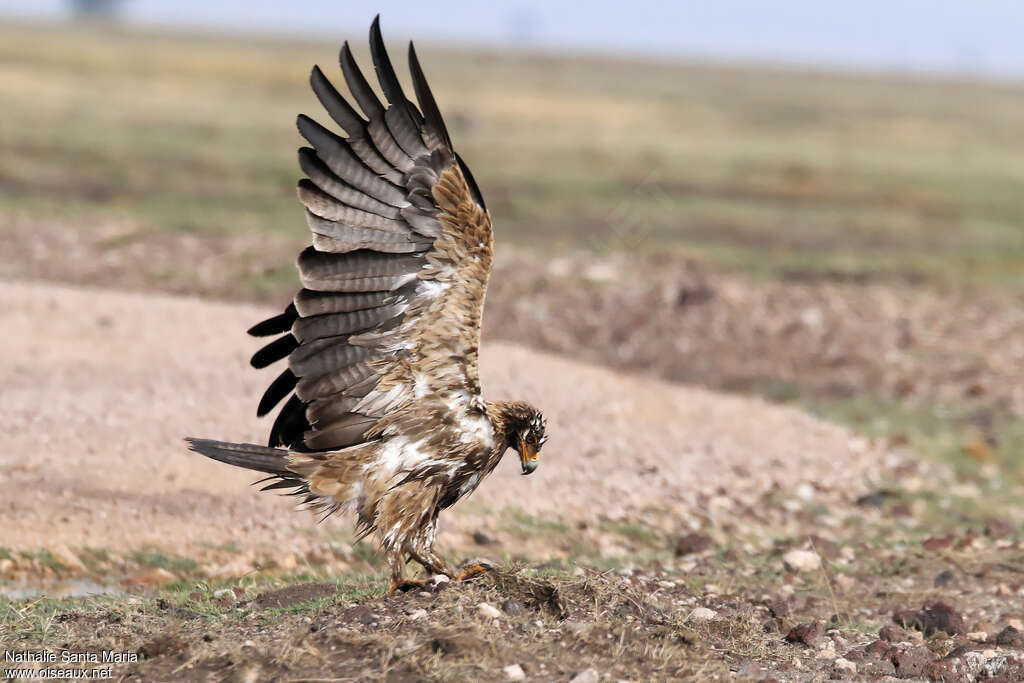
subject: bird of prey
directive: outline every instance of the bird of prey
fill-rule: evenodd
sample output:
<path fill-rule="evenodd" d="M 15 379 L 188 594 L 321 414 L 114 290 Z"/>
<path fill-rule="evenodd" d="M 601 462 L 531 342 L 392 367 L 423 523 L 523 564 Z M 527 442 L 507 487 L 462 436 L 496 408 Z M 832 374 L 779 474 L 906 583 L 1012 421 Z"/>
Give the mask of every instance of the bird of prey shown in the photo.
<path fill-rule="evenodd" d="M 476 564 L 459 573 L 433 549 L 439 513 L 474 491 L 510 448 L 518 453 L 523 474 L 533 473 L 546 437 L 542 412 L 523 401 L 490 402 L 482 399 L 478 369 L 481 317 L 492 261 L 492 220 L 472 174 L 457 153 L 410 42 L 409 68 L 418 106 L 406 98 L 384 46 L 377 17 L 370 28 L 370 49 L 384 103 L 378 98 L 357 65 L 346 41 L 340 52 L 341 71 L 361 115 L 315 66 L 309 79 L 316 97 L 347 137 L 340 136 L 304 115 L 298 116 L 298 130 L 311 146 L 299 149 L 299 164 L 306 177 L 297 183 L 313 242 L 297 259 L 302 287 L 284 312 L 254 326 L 248 332 L 257 337 L 281 335 L 254 354 L 251 364 L 260 369 L 287 358 L 287 366 L 265 391 L 257 411 L 262 417 L 288 396 L 272 427 L 267 447 L 189 438 L 190 448 L 215 460 L 269 474 L 265 489 L 289 489 L 326 516 L 340 509 L 354 509 L 359 538 L 374 534 L 392 570 L 391 592 L 422 583 L 405 577 L 405 564 L 412 558 L 430 573 L 463 579 L 487 568 Z"/>

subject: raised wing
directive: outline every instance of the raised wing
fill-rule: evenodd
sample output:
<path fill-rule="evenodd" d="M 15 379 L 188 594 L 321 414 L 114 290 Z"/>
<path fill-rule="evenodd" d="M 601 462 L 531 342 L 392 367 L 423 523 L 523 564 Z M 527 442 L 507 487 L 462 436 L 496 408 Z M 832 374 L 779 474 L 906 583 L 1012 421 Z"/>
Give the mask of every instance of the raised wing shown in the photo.
<path fill-rule="evenodd" d="M 491 266 L 492 234 L 490 218 L 471 173 L 453 149 L 445 125 L 410 42 L 409 67 L 419 108 L 406 98 L 385 49 L 377 18 L 370 29 L 370 46 L 377 77 L 387 103 L 381 103 L 356 64 L 347 43 L 342 47 L 339 63 L 360 115 L 315 66 L 310 83 L 322 106 L 349 137 L 342 138 L 304 115 L 298 117 L 299 132 L 312 145 L 299 150 L 299 163 L 306 176 L 297 186 L 314 242 L 297 259 L 302 288 L 286 311 L 251 328 L 250 335 L 263 336 L 285 333 L 253 355 L 252 365 L 260 369 L 287 357 L 288 367 L 271 384 L 257 407 L 262 417 L 288 396 L 271 430 L 269 445 L 301 450 L 334 450 L 361 443 L 381 432 L 373 427 L 395 417 L 412 400 L 430 395 L 466 406 L 481 405 L 477 358 L 483 301 Z"/>

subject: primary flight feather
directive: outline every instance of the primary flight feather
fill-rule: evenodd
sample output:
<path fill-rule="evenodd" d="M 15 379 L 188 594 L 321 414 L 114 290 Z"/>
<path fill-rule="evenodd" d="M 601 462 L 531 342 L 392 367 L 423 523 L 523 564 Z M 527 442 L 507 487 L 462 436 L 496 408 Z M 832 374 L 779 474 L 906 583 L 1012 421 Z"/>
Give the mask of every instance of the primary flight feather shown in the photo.
<path fill-rule="evenodd" d="M 302 114 L 297 129 L 311 146 L 299 149 L 299 164 L 306 176 L 297 184 L 313 243 L 297 259 L 302 287 L 284 312 L 249 329 L 253 336 L 281 335 L 254 354 L 251 364 L 260 369 L 287 359 L 287 365 L 264 393 L 257 412 L 262 417 L 284 400 L 271 429 L 268 447 L 188 438 L 191 449 L 216 460 L 269 474 L 267 489 L 290 488 L 326 515 L 343 508 L 354 508 L 360 535 L 375 535 L 393 570 L 390 591 L 415 584 L 403 573 L 407 560 L 414 559 L 430 571 L 461 579 L 482 569 L 474 566 L 459 574 L 433 549 L 438 513 L 474 491 L 510 447 L 519 453 L 523 474 L 534 472 L 545 437 L 545 422 L 539 410 L 523 402 L 489 402 L 482 399 L 478 370 L 481 316 L 492 265 L 492 220 L 470 171 L 456 152 L 411 43 L 408 63 L 418 107 L 406 98 L 385 48 L 377 18 L 370 28 L 370 49 L 384 102 L 380 101 L 356 63 L 346 42 L 340 53 L 341 71 L 359 113 L 315 66 L 309 81 L 322 106 L 347 137 L 342 137 Z"/>

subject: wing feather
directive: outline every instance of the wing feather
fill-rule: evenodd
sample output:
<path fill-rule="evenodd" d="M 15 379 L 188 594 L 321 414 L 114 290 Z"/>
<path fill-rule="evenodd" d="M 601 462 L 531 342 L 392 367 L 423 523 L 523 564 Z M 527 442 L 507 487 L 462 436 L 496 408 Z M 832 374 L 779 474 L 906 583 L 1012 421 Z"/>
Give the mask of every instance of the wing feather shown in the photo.
<path fill-rule="evenodd" d="M 340 48 L 339 64 L 355 106 L 339 92 L 318 66 L 311 71 L 310 85 L 329 116 L 348 135 L 345 139 L 303 114 L 296 119 L 299 132 L 311 145 L 299 149 L 299 164 L 305 175 L 297 187 L 314 243 L 297 258 L 301 289 L 285 312 L 251 328 L 256 336 L 281 335 L 256 352 L 251 363 L 261 368 L 287 358 L 288 366 L 267 389 L 257 411 L 262 416 L 289 395 L 271 429 L 270 445 L 302 450 L 338 450 L 408 427 L 413 402 L 435 401 L 434 413 L 448 424 L 459 424 L 459 416 L 440 417 L 442 412 L 480 408 L 477 353 L 482 306 L 491 264 L 491 223 L 475 183 L 451 144 L 449 134 L 412 44 L 409 50 L 410 73 L 419 108 L 405 96 L 375 19 L 370 31 L 370 50 L 385 105 L 357 66 L 347 42 Z"/>

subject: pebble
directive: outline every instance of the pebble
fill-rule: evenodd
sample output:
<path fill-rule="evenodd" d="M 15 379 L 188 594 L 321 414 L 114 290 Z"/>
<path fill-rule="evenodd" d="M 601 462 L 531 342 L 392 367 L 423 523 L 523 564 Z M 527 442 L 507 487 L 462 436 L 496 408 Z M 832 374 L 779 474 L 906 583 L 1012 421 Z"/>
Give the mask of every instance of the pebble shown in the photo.
<path fill-rule="evenodd" d="M 857 667 L 855 663 L 842 657 L 840 657 L 834 660 L 834 666 L 837 671 L 852 674 L 856 673 Z"/>
<path fill-rule="evenodd" d="M 427 610 L 420 608 L 413 611 L 409 613 L 408 618 L 413 621 L 421 619 L 427 617 Z"/>
<path fill-rule="evenodd" d="M 711 547 L 713 543 L 711 538 L 707 535 L 694 532 L 694 533 L 687 534 L 678 539 L 675 550 L 676 556 L 683 556 L 701 552 Z"/>
<path fill-rule="evenodd" d="M 525 672 L 519 664 L 513 664 L 503 668 L 503 671 L 508 679 L 512 681 L 521 681 L 525 680 Z"/>
<path fill-rule="evenodd" d="M 228 598 L 233 599 L 235 598 L 235 594 L 233 590 L 229 588 L 225 588 L 214 591 L 212 595 L 214 599 L 221 599 Z"/>
<path fill-rule="evenodd" d="M 901 627 L 894 624 L 888 624 L 881 628 L 878 635 L 880 639 L 891 643 L 898 642 L 902 642 L 908 640 L 908 632 Z"/>
<path fill-rule="evenodd" d="M 808 646 L 815 646 L 821 639 L 824 635 L 825 628 L 821 622 L 816 621 L 809 623 L 802 623 L 792 628 L 785 637 L 785 641 L 793 643 L 801 643 Z"/>
<path fill-rule="evenodd" d="M 940 601 L 929 601 L 924 604 L 921 610 L 905 610 L 894 612 L 893 621 L 901 626 L 920 630 L 926 637 L 941 631 L 953 636 L 966 634 L 966 630 L 962 616 L 956 609 L 949 605 Z"/>
<path fill-rule="evenodd" d="M 704 607 L 698 607 L 691 612 L 688 618 L 700 621 L 706 621 L 715 619 L 718 615 L 717 611 Z"/>
<path fill-rule="evenodd" d="M 591 668 L 578 672 L 570 681 L 570 683 L 598 683 L 599 679 L 599 675 L 597 671 Z"/>
<path fill-rule="evenodd" d="M 476 529 L 472 535 L 473 540 L 476 544 L 483 545 L 490 545 L 495 543 L 495 539 L 491 536 L 481 529 Z M 515 680 L 521 680 L 520 678 Z"/>
<path fill-rule="evenodd" d="M 489 619 L 495 619 L 501 616 L 502 612 L 485 601 L 477 605 L 477 610 L 480 616 Z"/>
<path fill-rule="evenodd" d="M 793 572 L 806 572 L 815 571 L 821 568 L 821 557 L 815 552 L 806 550 L 794 549 L 786 553 L 783 557 L 783 562 L 786 569 Z"/>
<path fill-rule="evenodd" d="M 526 615 L 526 608 L 519 602 L 513 599 L 506 599 L 501 606 L 502 611 L 512 617 L 521 617 Z"/>

